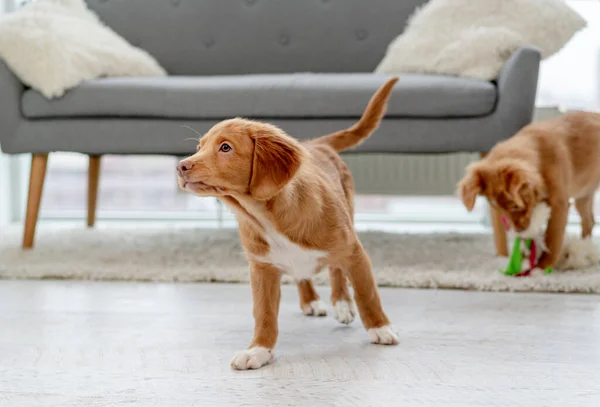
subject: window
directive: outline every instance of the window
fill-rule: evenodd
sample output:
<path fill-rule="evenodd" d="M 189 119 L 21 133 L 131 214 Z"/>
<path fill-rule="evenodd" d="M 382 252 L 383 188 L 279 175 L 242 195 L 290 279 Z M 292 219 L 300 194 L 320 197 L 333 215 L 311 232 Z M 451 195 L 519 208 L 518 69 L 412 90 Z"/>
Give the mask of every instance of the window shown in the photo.
<path fill-rule="evenodd" d="M 11 200 L 10 188 L 11 186 L 9 181 L 10 167 L 9 169 L 10 164 L 9 159 L 6 155 L 0 153 L 0 226 L 8 224 L 11 220 Z"/>
<path fill-rule="evenodd" d="M 102 160 L 98 209 L 98 219 L 155 219 L 234 220 L 233 215 L 229 213 L 214 198 L 199 198 L 179 190 L 174 171 L 178 158 L 166 156 L 104 156 Z M 372 194 L 356 196 L 356 219 L 358 227 L 372 227 L 380 229 L 394 228 L 400 223 L 411 223 L 413 229 L 419 229 L 418 223 L 444 223 L 458 229 L 461 224 L 479 225 L 486 218 L 485 205 L 480 201 L 473 213 L 467 214 L 459 200 L 451 195 L 455 182 L 462 173 L 463 165 L 447 187 L 444 195 L 438 196 L 394 195 Z M 41 209 L 41 217 L 47 219 L 83 218 L 85 214 L 87 179 L 87 157 L 82 155 L 60 153 L 51 155 Z M 385 157 L 383 163 L 370 156 L 353 156 L 347 160 L 355 173 L 367 167 L 380 166 L 387 171 L 391 169 L 400 172 L 415 164 L 418 160 L 434 160 L 426 157 L 413 157 L 412 161 L 400 156 Z M 388 174 L 391 185 L 395 190 L 404 188 L 393 174 Z M 356 179 L 358 188 L 369 180 L 357 174 Z M 462 160 L 465 164 L 469 158 L 462 156 Z M 444 171 L 443 167 L 431 170 Z"/>
<path fill-rule="evenodd" d="M 176 183 L 174 169 L 178 158 L 154 156 L 136 157 L 103 156 L 98 210 L 100 219 L 216 219 L 231 220 L 233 215 L 223 211 L 216 199 L 195 197 L 179 191 Z M 468 214 L 452 194 L 453 180 L 444 181 L 446 187 L 424 191 L 413 183 L 403 187 L 393 184 L 399 182 L 398 177 L 391 176 L 389 180 L 377 178 L 379 185 L 389 181 L 390 190 L 370 191 L 370 179 L 364 179 L 363 173 L 369 166 L 360 163 L 361 157 L 349 159 L 356 175 L 359 190 L 369 192 L 356 198 L 357 226 L 368 225 L 384 229 L 399 223 L 410 222 L 413 229 L 428 223 L 445 223 L 453 228 L 478 227 L 486 221 L 486 207 L 479 201 L 474 213 Z M 569 4 L 589 21 L 589 27 L 577 34 L 561 52 L 542 63 L 538 95 L 538 106 L 560 106 L 564 108 L 598 108 L 600 101 L 600 2 L 589 0 L 570 0 Z M 46 219 L 83 218 L 86 205 L 87 157 L 75 154 L 53 154 L 50 159 L 41 213 L 41 217 Z M 377 164 L 398 170 L 400 165 L 413 165 L 431 178 L 453 171 L 455 180 L 462 174 L 465 164 L 477 156 L 463 155 L 455 159 L 415 157 L 387 157 L 390 161 Z"/>
<path fill-rule="evenodd" d="M 176 218 L 217 219 L 220 208 L 215 199 L 211 198 L 199 199 L 179 190 L 176 180 L 175 169 L 178 158 L 169 156 L 103 156 L 101 164 L 100 189 L 98 200 L 99 216 L 105 218 Z M 77 218 L 85 216 L 88 160 L 84 155 L 63 153 L 50 155 L 49 165 L 41 211 L 42 217 L 59 218 Z"/>

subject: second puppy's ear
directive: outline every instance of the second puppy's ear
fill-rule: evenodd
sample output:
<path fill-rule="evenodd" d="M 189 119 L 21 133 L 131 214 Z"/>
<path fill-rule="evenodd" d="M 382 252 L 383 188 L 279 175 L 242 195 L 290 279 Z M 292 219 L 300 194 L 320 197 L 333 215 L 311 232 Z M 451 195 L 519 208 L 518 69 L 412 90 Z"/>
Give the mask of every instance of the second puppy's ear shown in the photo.
<path fill-rule="evenodd" d="M 485 187 L 485 181 L 481 169 L 475 166 L 469 166 L 467 169 L 467 173 L 463 179 L 457 184 L 457 192 L 466 208 L 470 212 L 474 207 L 477 195 L 481 195 Z"/>

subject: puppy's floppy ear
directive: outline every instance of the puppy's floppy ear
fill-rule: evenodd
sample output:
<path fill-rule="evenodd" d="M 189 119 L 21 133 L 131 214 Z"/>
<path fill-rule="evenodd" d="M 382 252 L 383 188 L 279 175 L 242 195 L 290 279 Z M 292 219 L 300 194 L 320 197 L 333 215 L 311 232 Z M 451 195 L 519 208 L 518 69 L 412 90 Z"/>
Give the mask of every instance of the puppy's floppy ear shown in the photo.
<path fill-rule="evenodd" d="M 477 167 L 472 165 L 467 168 L 467 173 L 463 179 L 457 184 L 457 191 L 464 205 L 470 213 L 473 209 L 477 195 L 482 193 L 485 187 L 484 179 L 481 170 Z"/>
<path fill-rule="evenodd" d="M 261 200 L 266 200 L 272 197 L 280 191 L 287 183 L 291 181 L 301 164 L 303 157 L 303 153 L 302 149 L 297 141 L 287 136 L 280 131 L 279 132 L 275 131 L 262 131 L 251 134 L 254 141 L 254 149 L 252 171 L 249 187 L 250 194 L 256 199 Z"/>
<path fill-rule="evenodd" d="M 516 204 L 520 207 L 524 207 L 526 202 L 531 202 L 537 200 L 541 194 L 541 177 L 534 169 L 520 166 L 508 166 L 502 169 L 506 186 L 506 190 Z"/>

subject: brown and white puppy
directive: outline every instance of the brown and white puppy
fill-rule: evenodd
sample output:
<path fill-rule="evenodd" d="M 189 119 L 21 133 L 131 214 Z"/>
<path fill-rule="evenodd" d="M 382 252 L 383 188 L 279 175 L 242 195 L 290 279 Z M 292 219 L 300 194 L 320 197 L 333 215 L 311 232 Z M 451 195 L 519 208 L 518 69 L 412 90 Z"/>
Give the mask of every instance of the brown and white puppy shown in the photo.
<path fill-rule="evenodd" d="M 323 315 L 327 312 L 311 281 L 311 276 L 329 266 L 334 316 L 339 322 L 347 324 L 354 319 L 354 306 L 347 283 L 347 276 L 354 289 L 354 298 L 364 325 L 373 343 L 384 344 L 397 344 L 398 340 L 382 307 L 369 259 L 353 227 L 354 187 L 350 171 L 337 153 L 353 147 L 369 136 L 378 126 L 384 114 L 388 99 L 397 78 L 393 78 L 381 87 L 372 98 L 359 122 L 349 129 L 301 143 L 273 125 L 237 118 L 218 123 L 200 139 L 197 153 L 181 161 L 177 168 L 180 187 L 201 196 L 216 196 L 232 209 L 238 221 L 241 241 L 250 263 L 250 277 L 253 296 L 253 311 L 255 322 L 254 337 L 248 349 L 237 353 L 230 364 L 236 369 L 256 369 L 271 361 L 278 334 L 278 318 L 281 272 L 291 275 L 297 282 L 302 310 L 308 315 Z"/>
<path fill-rule="evenodd" d="M 492 206 L 501 212 L 519 235 L 532 238 L 531 231 L 546 203 L 550 210 L 544 238 L 546 248 L 537 265 L 541 269 L 554 266 L 560 253 L 566 227 L 570 198 L 574 198 L 576 208 L 582 219 L 582 238 L 590 236 L 594 225 L 593 202 L 594 194 L 600 184 L 600 115 L 586 112 L 573 112 L 552 120 L 538 122 L 528 125 L 511 138 L 498 144 L 481 160 L 469 166 L 465 178 L 458 184 L 460 197 L 468 210 L 472 210 L 477 195 L 486 196 Z"/>

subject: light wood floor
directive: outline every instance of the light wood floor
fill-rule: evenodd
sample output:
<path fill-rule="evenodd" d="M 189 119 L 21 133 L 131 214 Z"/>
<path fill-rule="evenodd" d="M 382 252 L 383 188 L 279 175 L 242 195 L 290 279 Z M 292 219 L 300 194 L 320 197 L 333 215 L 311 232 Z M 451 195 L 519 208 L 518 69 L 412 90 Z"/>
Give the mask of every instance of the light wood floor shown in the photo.
<path fill-rule="evenodd" d="M 382 289 L 383 303 L 400 333 L 399 347 L 371 346 L 358 320 L 348 327 L 340 325 L 332 317 L 310 318 L 300 314 L 295 287 L 284 287 L 280 315 L 280 336 L 275 363 L 257 371 L 232 372 L 228 364 L 233 354 L 247 345 L 252 333 L 249 287 L 242 285 L 196 285 L 37 281 L 0 281 L 0 405 L 13 406 L 296 406 L 403 406 L 418 405 L 451 407 L 480 406 L 600 406 L 600 296 L 552 295 Z M 322 297 L 328 298 L 327 290 L 321 289 Z"/>

